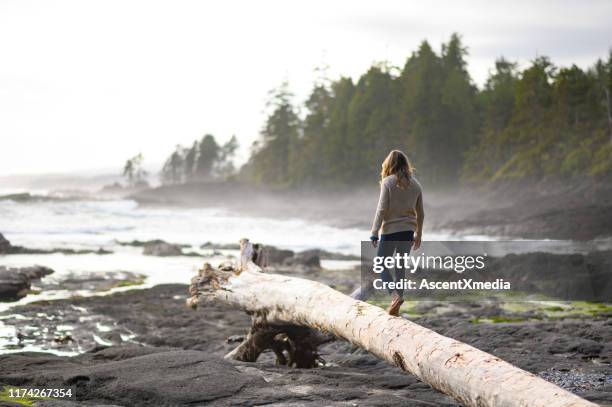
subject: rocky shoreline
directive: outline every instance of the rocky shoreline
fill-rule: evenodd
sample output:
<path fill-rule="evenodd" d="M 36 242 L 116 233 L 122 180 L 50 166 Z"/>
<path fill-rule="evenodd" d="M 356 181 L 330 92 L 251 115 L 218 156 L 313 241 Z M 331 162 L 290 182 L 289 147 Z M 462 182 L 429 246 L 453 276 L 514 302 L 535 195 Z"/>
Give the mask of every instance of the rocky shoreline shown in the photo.
<path fill-rule="evenodd" d="M 186 308 L 187 286 L 183 284 L 167 284 L 133 290 L 128 287 L 146 282 L 144 275 L 123 271 L 71 274 L 59 280 L 41 278 L 53 271 L 43 268 L 0 269 L 0 287 L 14 287 L 6 298 L 12 301 L 30 292 L 32 288 L 73 293 L 68 299 L 37 301 L 13 307 L 0 315 L 0 339 L 11 342 L 0 357 L 0 386 L 38 386 L 75 387 L 79 403 L 48 401 L 35 404 L 52 406 L 89 405 L 142 406 L 212 405 L 229 406 L 239 405 L 426 406 L 455 406 L 455 401 L 362 350 L 342 341 L 326 344 L 320 349 L 325 365 L 315 369 L 293 369 L 275 366 L 273 354 L 264 354 L 257 363 L 244 363 L 222 359 L 244 335 L 251 324 L 249 317 L 241 311 L 210 306 L 193 311 Z M 525 304 L 484 297 L 476 301 L 457 303 L 426 301 L 408 301 L 402 308 L 402 317 L 486 351 L 596 403 L 612 406 L 612 308 L 607 304 L 581 302 Z M 573 299 L 607 299 L 612 287 L 605 274 L 610 268 L 610 251 L 586 254 L 562 255 L 538 253 L 510 256 L 499 260 L 499 268 L 522 274 L 525 281 L 533 281 L 536 273 L 565 292 L 570 288 Z M 292 274 L 319 281 L 348 294 L 355 288 L 359 270 L 326 270 L 321 267 L 321 260 L 357 260 L 353 257 L 319 250 L 295 251 L 271 248 L 268 254 L 272 272 Z M 117 243 L 140 248 L 144 256 L 209 256 L 195 252 L 199 249 L 214 256 L 236 250 L 238 246 L 209 243 L 191 247 L 159 240 L 135 241 Z M 0 254 L 39 253 L 32 249 L 14 246 L 0 235 Z M 73 294 L 83 290 L 101 294 L 118 287 L 124 287 L 125 291 L 107 295 L 81 297 Z M 585 276 L 581 284 L 574 284 L 576 276 Z M 0 405 L 10 405 L 0 395 Z M 65 254 L 81 254 L 68 248 Z"/>
<path fill-rule="evenodd" d="M 70 340 L 54 340 L 54 351 L 86 351 L 78 356 L 70 357 L 39 353 L 19 353 L 0 356 L 0 384 L 28 386 L 76 386 L 79 401 L 90 405 L 109 404 L 126 406 L 207 404 L 224 405 L 298 404 L 303 405 L 369 405 L 392 406 L 457 405 L 453 400 L 375 357 L 345 342 L 337 341 L 322 347 L 321 352 L 326 365 L 316 369 L 292 369 L 274 366 L 274 356 L 266 354 L 255 364 L 223 360 L 223 355 L 237 345 L 227 340 L 244 334 L 251 322 L 243 312 L 212 306 L 193 311 L 184 306 L 188 294 L 186 285 L 174 284 L 117 293 L 107 296 L 38 302 L 10 309 L 10 315 L 2 315 L 4 323 L 16 324 L 23 345 L 31 341 L 39 344 L 70 334 Z M 606 309 L 597 314 L 517 322 L 489 323 L 478 322 L 495 315 L 524 316 L 521 312 L 502 309 L 500 304 L 488 302 L 455 305 L 422 302 L 405 309 L 403 316 L 443 334 L 468 343 L 560 385 L 590 400 L 603 404 L 612 402 L 612 377 L 609 366 L 612 359 L 612 312 Z M 47 336 L 21 330 L 24 326 L 38 326 Z"/>
<path fill-rule="evenodd" d="M 45 249 L 37 249 L 14 245 L 0 233 L 0 255 L 17 254 L 53 254 L 58 253 L 68 255 L 95 254 L 111 254 L 112 252 L 101 247 L 96 250 L 86 249 L 59 248 Z"/>

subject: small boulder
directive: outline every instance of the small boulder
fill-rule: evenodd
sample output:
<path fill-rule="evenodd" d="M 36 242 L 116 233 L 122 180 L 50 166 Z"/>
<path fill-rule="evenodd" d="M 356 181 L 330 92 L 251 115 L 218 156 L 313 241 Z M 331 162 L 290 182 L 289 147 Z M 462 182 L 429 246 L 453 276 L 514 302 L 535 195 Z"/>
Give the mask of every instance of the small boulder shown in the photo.
<path fill-rule="evenodd" d="M 31 280 L 37 280 L 43 277 L 54 273 L 54 270 L 45 266 L 35 265 L 36 266 L 23 267 L 19 268 L 19 273 L 25 275 Z"/>
<path fill-rule="evenodd" d="M 201 249 L 225 250 L 240 250 L 240 245 L 237 243 L 231 243 L 227 244 L 215 243 L 209 241 L 205 243 L 200 246 Z"/>
<path fill-rule="evenodd" d="M 31 280 L 24 274 L 19 273 L 17 269 L 0 266 L 0 301 L 2 302 L 15 301 L 25 296 L 30 288 L 31 286 Z"/>
<path fill-rule="evenodd" d="M 302 265 L 311 268 L 319 268 L 321 267 L 319 251 L 320 250 L 315 249 L 311 250 L 308 250 L 296 253 L 290 258 L 284 259 L 284 265 L 293 266 L 298 265 Z"/>
<path fill-rule="evenodd" d="M 179 256 L 183 255 L 182 248 L 178 245 L 168 243 L 161 241 L 163 242 L 157 242 L 145 245 L 143 252 L 144 255 L 165 257 L 166 256 Z"/>
<path fill-rule="evenodd" d="M 31 287 L 32 280 L 37 280 L 45 276 L 53 273 L 53 270 L 47 267 L 41 266 L 36 266 L 16 268 L 11 268 L 3 266 L 0 266 L 0 302 L 15 301 L 27 295 L 28 291 Z"/>
<path fill-rule="evenodd" d="M 294 251 L 290 250 L 279 249 L 273 246 L 267 246 L 265 247 L 267 258 L 269 264 L 282 264 L 288 259 L 294 257 Z"/>

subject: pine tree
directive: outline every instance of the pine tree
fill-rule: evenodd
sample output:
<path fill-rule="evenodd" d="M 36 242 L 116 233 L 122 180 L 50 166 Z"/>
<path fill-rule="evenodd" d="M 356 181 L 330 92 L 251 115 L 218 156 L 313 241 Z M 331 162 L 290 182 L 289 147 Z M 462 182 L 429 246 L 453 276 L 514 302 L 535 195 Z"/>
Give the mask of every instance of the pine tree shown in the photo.
<path fill-rule="evenodd" d="M 239 145 L 237 139 L 234 134 L 228 141 L 219 148 L 219 153 L 215 165 L 214 172 L 215 176 L 225 179 L 231 176 L 235 173 L 235 169 L 233 161 L 234 159 L 235 153 Z"/>
<path fill-rule="evenodd" d="M 184 166 L 183 171 L 186 182 L 190 182 L 194 180 L 196 176 L 196 161 L 198 157 L 199 146 L 197 140 L 195 140 L 191 148 L 187 149 L 184 158 Z"/>
<path fill-rule="evenodd" d="M 463 175 L 465 179 L 489 179 L 499 170 L 500 166 L 510 158 L 512 151 L 502 142 L 503 134 L 514 113 L 516 88 L 518 80 L 517 64 L 508 61 L 502 57 L 495 62 L 495 69 L 490 75 L 485 84 L 483 91 L 478 95 L 478 99 L 482 116 L 482 123 L 479 135 L 479 140 L 474 143 L 464 161 Z"/>
<path fill-rule="evenodd" d="M 195 172 L 197 179 L 202 180 L 211 179 L 214 175 L 213 170 L 214 166 L 218 159 L 220 151 L 220 149 L 213 135 L 206 134 L 200 142 L 195 167 Z"/>
<path fill-rule="evenodd" d="M 127 179 L 129 187 L 144 187 L 148 186 L 146 179 L 148 173 L 143 169 L 142 164 L 143 160 L 143 156 L 140 152 L 139 154 L 127 160 L 125 164 L 124 163 L 123 176 Z"/>
<path fill-rule="evenodd" d="M 185 166 L 184 162 L 185 152 L 183 148 L 179 145 L 177 145 L 174 152 L 170 155 L 164 164 L 160 176 L 162 184 L 180 184 L 184 182 L 185 178 L 184 170 Z"/>
<path fill-rule="evenodd" d="M 445 117 L 442 110 L 441 97 L 441 91 L 444 79 L 444 73 L 441 59 L 433 50 L 427 41 L 422 41 L 418 51 L 407 60 L 400 76 L 400 82 L 402 86 L 402 109 L 401 118 L 402 132 L 406 135 L 407 145 L 407 153 L 409 157 L 419 170 L 419 176 L 434 182 L 440 182 L 447 177 L 443 157 L 449 153 L 445 145 L 446 133 L 444 123 Z"/>
<path fill-rule="evenodd" d="M 256 182 L 263 182 L 280 185 L 289 185 L 295 175 L 295 163 L 299 154 L 298 144 L 301 124 L 299 118 L 291 101 L 292 95 L 288 88 L 287 82 L 283 82 L 280 87 L 272 92 L 268 107 L 272 109 L 260 134 L 260 139 L 254 144 L 251 159 L 252 176 Z"/>

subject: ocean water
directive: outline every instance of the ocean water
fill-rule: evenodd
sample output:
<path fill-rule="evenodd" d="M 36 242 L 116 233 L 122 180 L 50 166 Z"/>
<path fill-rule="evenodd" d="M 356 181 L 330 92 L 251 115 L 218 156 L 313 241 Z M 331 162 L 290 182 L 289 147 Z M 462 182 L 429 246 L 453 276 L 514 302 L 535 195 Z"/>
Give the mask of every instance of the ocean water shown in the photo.
<path fill-rule="evenodd" d="M 315 247 L 347 254 L 359 254 L 361 240 L 368 237 L 367 230 L 336 228 L 299 219 L 276 219 L 240 216 L 219 208 L 193 209 L 139 207 L 136 202 L 131 200 L 51 201 L 25 203 L 2 200 L 0 204 L 0 232 L 15 245 L 41 249 L 58 248 L 87 249 L 96 250 L 100 248 L 114 252 L 106 255 L 89 254 L 79 255 L 50 254 L 36 255 L 8 255 L 0 257 L 0 264 L 10 266 L 44 265 L 55 270 L 54 274 L 45 278 L 59 279 L 72 273 L 125 270 L 147 275 L 147 286 L 162 283 L 187 283 L 205 259 L 197 257 L 155 257 L 142 255 L 142 248 L 118 245 L 120 241 L 161 239 L 169 242 L 190 245 L 186 250 L 210 255 L 212 251 L 199 249 L 206 242 L 223 243 L 236 243 L 245 236 L 254 241 L 298 251 Z M 236 255 L 231 250 L 223 254 Z M 334 262 L 329 265 L 339 267 Z M 205 260 L 214 262 L 215 258 Z"/>
<path fill-rule="evenodd" d="M 217 243 L 234 243 L 243 237 L 273 245 L 298 250 L 323 246 L 327 249 L 347 253 L 358 253 L 360 240 L 367 237 L 367 231 L 356 229 L 339 229 L 298 219 L 274 219 L 239 216 L 218 208 L 186 209 L 141 208 L 135 201 L 127 200 L 92 201 L 58 201 L 19 203 L 5 200 L 0 202 L 0 231 L 15 244 L 44 248 L 61 246 L 87 248 L 103 246 L 110 249 L 115 240 L 125 241 L 136 239 L 161 239 L 172 242 L 197 245 L 210 241 Z"/>

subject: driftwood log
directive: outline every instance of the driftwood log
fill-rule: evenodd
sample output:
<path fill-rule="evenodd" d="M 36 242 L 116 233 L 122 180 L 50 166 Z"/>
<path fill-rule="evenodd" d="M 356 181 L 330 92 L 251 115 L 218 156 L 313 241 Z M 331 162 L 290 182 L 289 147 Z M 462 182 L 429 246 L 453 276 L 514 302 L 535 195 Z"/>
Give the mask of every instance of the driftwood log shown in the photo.
<path fill-rule="evenodd" d="M 253 245 L 244 238 L 241 242 L 241 264 L 223 264 L 216 269 L 207 264 L 191 282 L 189 305 L 195 308 L 199 303 L 218 302 L 243 310 L 252 315 L 252 326 L 245 340 L 225 357 L 254 362 L 263 350 L 270 349 L 276 354 L 279 363 L 301 367 L 313 367 L 318 363 L 317 346 L 334 336 L 348 341 L 395 365 L 403 371 L 411 373 L 434 388 L 451 396 L 467 406 L 514 406 L 575 407 L 596 405 L 532 374 L 516 367 L 496 357 L 456 340 L 443 336 L 403 318 L 390 316 L 383 309 L 351 298 L 321 283 L 293 277 L 263 273 L 261 267 L 267 262 L 261 246 Z"/>

